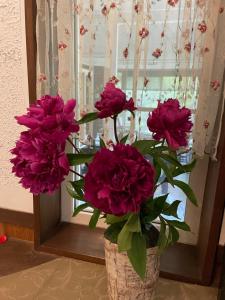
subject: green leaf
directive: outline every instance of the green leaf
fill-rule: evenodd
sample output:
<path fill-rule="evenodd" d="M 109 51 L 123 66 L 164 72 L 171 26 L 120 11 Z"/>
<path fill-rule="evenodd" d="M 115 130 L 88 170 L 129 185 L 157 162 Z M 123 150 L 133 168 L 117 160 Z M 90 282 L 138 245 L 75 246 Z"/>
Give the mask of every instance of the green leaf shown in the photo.
<path fill-rule="evenodd" d="M 181 174 L 186 173 L 190 173 L 192 171 L 196 164 L 196 160 L 193 160 L 190 164 L 182 165 L 182 169 L 180 169 L 178 168 L 173 171 L 173 177 L 179 176 Z"/>
<path fill-rule="evenodd" d="M 82 118 L 78 121 L 78 124 L 82 124 L 90 122 L 96 120 L 98 117 L 98 113 L 96 112 L 90 112 L 92 113 L 88 113 Z"/>
<path fill-rule="evenodd" d="M 174 220 L 167 220 L 166 218 L 167 223 L 172 226 L 183 230 L 186 231 L 190 231 L 190 229 L 189 225 L 184 222 L 182 222 Z"/>
<path fill-rule="evenodd" d="M 132 239 L 132 244 L 131 248 L 127 251 L 128 257 L 134 269 L 143 281 L 144 280 L 146 273 L 147 256 L 146 253 L 146 242 L 145 238 L 142 234 L 138 233 L 134 233 Z"/>
<path fill-rule="evenodd" d="M 196 206 L 198 206 L 197 201 L 197 199 L 194 193 L 190 187 L 189 185 L 182 181 L 178 180 L 173 180 L 174 185 L 180 188 L 186 195 L 189 200 Z"/>
<path fill-rule="evenodd" d="M 83 196 L 81 196 L 73 191 L 73 190 L 68 187 L 66 187 L 67 191 L 71 197 L 78 200 L 85 201 L 83 198 Z"/>
<path fill-rule="evenodd" d="M 89 203 L 85 203 L 83 204 L 82 204 L 75 208 L 74 212 L 73 213 L 73 217 L 75 217 L 78 213 L 82 211 L 88 207 L 90 207 L 90 204 Z"/>
<path fill-rule="evenodd" d="M 127 220 L 129 216 L 130 215 L 126 215 L 122 216 L 121 217 L 110 214 L 107 214 L 106 219 L 106 223 L 108 224 L 112 224 L 122 222 Z"/>
<path fill-rule="evenodd" d="M 138 140 L 140 141 L 136 141 L 131 145 L 134 147 L 140 152 L 144 155 L 144 154 L 148 154 L 149 153 L 151 148 L 155 147 L 157 144 L 162 143 L 157 141 L 151 140 Z"/>
<path fill-rule="evenodd" d="M 154 206 L 161 211 L 162 211 L 167 198 L 169 194 L 167 194 L 154 198 Z"/>
<path fill-rule="evenodd" d="M 157 243 L 158 248 L 159 246 L 159 253 L 163 253 L 161 252 L 166 248 L 167 242 L 166 228 L 166 224 L 163 218 L 160 217 L 161 224 L 160 225 L 160 230 L 159 237 Z"/>
<path fill-rule="evenodd" d="M 164 151 L 168 151 L 168 147 L 166 146 L 160 146 L 156 145 L 156 147 L 151 149 L 150 150 L 150 154 L 155 155 L 159 155 Z"/>
<path fill-rule="evenodd" d="M 159 155 L 159 156 L 168 162 L 177 167 L 182 169 L 183 171 L 183 167 L 179 161 L 173 156 L 168 154 L 162 153 L 160 154 Z"/>
<path fill-rule="evenodd" d="M 116 223 L 112 224 L 106 229 L 104 233 L 104 237 L 113 243 L 116 243 L 117 245 L 118 236 L 122 228 L 125 223 L 123 222 L 119 223 Z"/>
<path fill-rule="evenodd" d="M 73 187 L 76 186 L 80 188 L 83 188 L 84 184 L 84 179 L 78 179 L 80 180 L 72 181 L 71 180 L 71 184 Z"/>
<path fill-rule="evenodd" d="M 95 208 L 89 223 L 89 227 L 92 229 L 93 229 L 95 228 L 101 213 L 100 210 Z"/>
<path fill-rule="evenodd" d="M 176 200 L 173 203 L 169 204 L 170 203 L 165 203 L 164 207 L 162 211 L 162 214 L 169 216 L 174 216 L 172 217 L 178 218 L 177 212 L 179 205 L 182 201 Z"/>
<path fill-rule="evenodd" d="M 104 140 L 100 138 L 100 147 L 102 148 L 106 148 L 106 146 Z"/>
<path fill-rule="evenodd" d="M 169 226 L 169 230 L 171 231 L 172 237 L 172 244 L 176 243 L 179 239 L 179 234 L 178 230 L 174 227 L 173 226 Z"/>
<path fill-rule="evenodd" d="M 127 227 L 130 232 L 141 232 L 141 229 L 140 218 L 139 214 L 131 214 L 126 224 Z"/>
<path fill-rule="evenodd" d="M 128 134 L 124 136 L 120 141 L 121 144 L 125 144 L 129 136 L 129 134 Z"/>
<path fill-rule="evenodd" d="M 68 153 L 67 156 L 70 166 L 74 166 L 79 165 L 90 162 L 92 161 L 94 154 L 86 154 L 82 153 L 76 154 L 72 153 Z"/>
<path fill-rule="evenodd" d="M 129 250 L 131 247 L 132 238 L 133 232 L 129 231 L 129 230 L 125 224 L 122 229 L 118 236 L 118 251 L 120 252 Z"/>
<path fill-rule="evenodd" d="M 161 168 L 158 164 L 155 158 L 154 157 L 153 162 L 155 168 L 156 174 L 155 181 L 156 185 L 161 175 Z"/>
<path fill-rule="evenodd" d="M 166 200 L 168 196 L 168 194 L 166 194 L 150 200 L 147 202 L 146 206 L 148 210 L 148 212 L 146 216 L 144 218 L 144 222 L 149 223 L 150 223 L 154 220 L 161 214 L 165 204 Z"/>
<path fill-rule="evenodd" d="M 70 182 L 72 186 L 76 192 L 80 197 L 83 197 L 83 193 L 82 189 L 84 184 L 84 180 L 82 179 L 81 179 L 77 181 L 72 181 Z"/>
<path fill-rule="evenodd" d="M 167 179 L 169 183 L 173 186 L 174 186 L 173 177 L 171 172 L 169 168 L 165 162 L 161 159 L 158 157 L 156 157 L 156 160 L 158 164 L 164 172 Z"/>

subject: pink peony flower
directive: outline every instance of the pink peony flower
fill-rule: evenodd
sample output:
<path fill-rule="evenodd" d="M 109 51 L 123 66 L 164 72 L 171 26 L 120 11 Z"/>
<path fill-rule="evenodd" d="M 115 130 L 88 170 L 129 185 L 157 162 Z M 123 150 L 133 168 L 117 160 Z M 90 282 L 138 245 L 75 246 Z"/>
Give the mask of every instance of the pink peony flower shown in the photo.
<path fill-rule="evenodd" d="M 25 189 L 30 189 L 30 192 L 36 195 L 42 193 L 51 193 L 58 189 L 65 176 L 69 174 L 69 165 L 65 151 L 65 144 L 56 144 L 43 139 L 35 134 L 34 135 L 32 130 L 21 133 L 20 138 L 16 143 L 16 147 L 10 151 L 15 157 L 10 160 L 13 165 L 12 171 L 17 177 L 21 178 L 20 182 Z"/>
<path fill-rule="evenodd" d="M 88 171 L 85 177 L 85 183 L 84 187 L 85 195 L 85 199 L 91 203 L 95 207 L 106 213 L 113 214 L 118 216 L 126 214 L 130 212 L 139 212 L 142 203 L 146 201 L 153 193 L 154 179 L 154 170 L 151 164 L 133 147 L 129 145 L 118 144 L 113 147 L 113 151 L 103 148 L 96 154 L 93 160 L 89 165 Z"/>
<path fill-rule="evenodd" d="M 79 130 L 79 126 L 74 119 L 74 109 L 76 104 L 76 100 L 72 99 L 67 101 L 65 105 L 63 99 L 59 96 L 53 97 L 49 95 L 44 96 L 33 105 L 30 106 L 26 115 L 16 117 L 18 123 L 27 127 L 31 129 L 38 134 L 41 134 L 42 138 L 46 138 L 47 140 L 52 141 L 56 143 L 64 143 L 66 139 L 72 132 L 76 132 Z"/>
<path fill-rule="evenodd" d="M 109 117 L 118 114 L 124 110 L 134 111 L 137 108 L 134 106 L 134 102 L 132 98 L 130 98 L 127 102 L 126 98 L 126 94 L 120 89 L 115 87 L 116 86 L 112 83 L 107 83 L 105 87 L 103 92 L 101 94 L 101 99 L 95 103 L 95 107 L 99 110 L 98 117 L 102 119 L 103 118 Z"/>
<path fill-rule="evenodd" d="M 187 146 L 187 133 L 191 131 L 193 124 L 190 120 L 191 115 L 191 111 L 185 107 L 181 108 L 178 99 L 169 99 L 163 103 L 158 102 L 158 107 L 150 113 L 147 121 L 147 125 L 150 131 L 153 132 L 153 138 L 156 140 L 160 140 L 165 139 L 170 147 L 175 150 L 182 146 Z"/>

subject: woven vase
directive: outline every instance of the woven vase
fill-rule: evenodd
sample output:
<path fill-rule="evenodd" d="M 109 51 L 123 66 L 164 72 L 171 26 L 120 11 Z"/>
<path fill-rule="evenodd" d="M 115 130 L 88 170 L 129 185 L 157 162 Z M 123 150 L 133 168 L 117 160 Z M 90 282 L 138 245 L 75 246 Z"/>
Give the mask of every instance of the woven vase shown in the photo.
<path fill-rule="evenodd" d="M 108 294 L 110 300 L 152 300 L 154 296 L 155 288 L 159 275 L 159 256 L 157 253 L 157 247 L 147 249 L 147 268 L 146 277 L 144 281 L 142 281 L 133 269 L 133 268 L 126 253 L 119 253 L 117 244 L 112 244 L 109 240 L 105 239 L 105 256 L 107 273 L 108 285 Z"/>

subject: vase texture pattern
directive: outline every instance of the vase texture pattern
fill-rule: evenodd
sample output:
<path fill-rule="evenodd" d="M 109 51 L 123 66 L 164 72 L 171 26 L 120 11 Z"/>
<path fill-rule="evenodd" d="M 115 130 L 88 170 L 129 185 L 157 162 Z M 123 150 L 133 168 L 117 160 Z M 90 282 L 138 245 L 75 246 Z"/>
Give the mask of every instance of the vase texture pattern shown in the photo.
<path fill-rule="evenodd" d="M 159 275 L 159 264 L 160 258 L 157 253 L 158 249 L 157 247 L 147 249 L 147 265 L 146 276 L 143 282 L 133 269 L 126 252 L 119 253 L 117 244 L 111 243 L 109 240 L 105 239 L 105 256 L 107 273 L 108 289 L 108 295 L 110 300 L 153 300 L 156 285 Z"/>

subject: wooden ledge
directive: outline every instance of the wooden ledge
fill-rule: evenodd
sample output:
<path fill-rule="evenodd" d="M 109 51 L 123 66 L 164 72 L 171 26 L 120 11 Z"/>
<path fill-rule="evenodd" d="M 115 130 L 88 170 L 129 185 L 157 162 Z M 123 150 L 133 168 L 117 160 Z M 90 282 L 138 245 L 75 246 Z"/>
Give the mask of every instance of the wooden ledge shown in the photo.
<path fill-rule="evenodd" d="M 104 264 L 105 262 L 104 258 L 103 229 L 90 230 L 87 226 L 68 223 L 61 223 L 59 229 L 54 235 L 39 246 L 37 250 L 82 260 L 100 264 Z M 183 281 L 191 283 L 203 283 L 201 280 L 201 274 L 197 254 L 196 247 L 194 246 L 182 244 L 176 244 L 168 249 L 161 257 L 161 268 L 160 275 L 165 278 Z"/>

